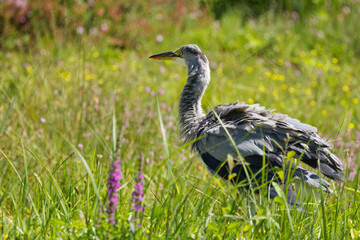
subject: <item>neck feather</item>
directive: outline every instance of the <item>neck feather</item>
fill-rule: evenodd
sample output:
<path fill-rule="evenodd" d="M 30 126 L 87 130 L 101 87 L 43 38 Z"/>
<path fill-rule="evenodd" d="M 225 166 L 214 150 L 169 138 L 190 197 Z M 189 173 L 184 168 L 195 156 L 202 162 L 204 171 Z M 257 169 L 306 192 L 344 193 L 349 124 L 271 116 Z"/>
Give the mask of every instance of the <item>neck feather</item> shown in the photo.
<path fill-rule="evenodd" d="M 188 142 L 196 138 L 196 133 L 200 123 L 205 116 L 202 109 L 201 104 L 201 100 L 204 93 L 210 80 L 210 71 L 208 63 L 201 62 L 196 64 L 188 63 L 188 77 L 187 82 L 182 92 L 180 100 L 179 109 L 180 134 L 184 142 Z"/>

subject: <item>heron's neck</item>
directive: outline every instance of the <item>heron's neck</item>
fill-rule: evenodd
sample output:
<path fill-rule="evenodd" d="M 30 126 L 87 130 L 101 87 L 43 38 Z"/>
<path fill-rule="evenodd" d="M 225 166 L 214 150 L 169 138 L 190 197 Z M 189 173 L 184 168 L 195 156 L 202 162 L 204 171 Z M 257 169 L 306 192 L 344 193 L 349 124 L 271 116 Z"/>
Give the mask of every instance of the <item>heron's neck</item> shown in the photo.
<path fill-rule="evenodd" d="M 201 100 L 204 93 L 210 80 L 210 71 L 208 63 L 199 62 L 195 64 L 191 63 L 187 63 L 188 67 L 188 77 L 187 82 L 181 94 L 179 109 L 180 135 L 184 142 L 188 142 L 196 138 L 196 131 L 200 123 L 205 116 L 202 109 L 201 104 Z"/>

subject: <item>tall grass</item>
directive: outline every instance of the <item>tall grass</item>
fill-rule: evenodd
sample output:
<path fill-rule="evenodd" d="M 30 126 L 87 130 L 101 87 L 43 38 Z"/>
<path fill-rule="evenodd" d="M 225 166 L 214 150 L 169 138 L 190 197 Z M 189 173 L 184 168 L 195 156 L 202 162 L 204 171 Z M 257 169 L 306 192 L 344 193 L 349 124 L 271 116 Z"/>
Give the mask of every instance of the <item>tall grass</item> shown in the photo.
<path fill-rule="evenodd" d="M 76 35 L 73 42 L 64 42 L 59 45 L 44 37 L 33 45 L 29 52 L 8 51 L 0 56 L 0 196 L 0 236 L 5 239 L 30 238 L 83 238 L 212 239 L 357 239 L 360 233 L 358 188 L 359 178 L 359 82 L 358 37 L 353 31 L 357 27 L 359 4 L 349 3 L 350 13 L 344 4 L 335 9 L 317 8 L 308 16 L 298 19 L 290 14 L 269 11 L 255 18 L 242 19 L 236 10 L 227 12 L 217 22 L 210 16 L 198 23 L 194 20 L 185 21 L 182 27 L 174 26 L 161 42 L 156 42 L 155 36 L 137 38 L 138 48 L 115 48 L 104 41 L 85 35 Z M 334 193 L 330 195 L 316 191 L 320 200 L 305 200 L 303 212 L 287 206 L 285 195 L 270 201 L 263 188 L 256 194 L 244 189 L 238 191 L 236 187 L 209 174 L 188 146 L 183 146 L 178 138 L 177 107 L 180 92 L 185 82 L 186 70 L 174 64 L 150 62 L 146 57 L 161 51 L 173 50 L 185 43 L 197 43 L 209 58 L 212 72 L 212 81 L 205 95 L 204 108 L 209 111 L 218 104 L 239 100 L 251 103 L 259 103 L 318 127 L 321 137 L 333 136 L 329 140 L 336 146 L 335 153 L 344 160 L 347 180 L 342 184 L 331 182 Z M 119 207 L 116 213 L 116 225 L 108 224 L 105 210 L 110 159 L 116 151 L 121 158 L 123 179 L 119 191 Z M 144 218 L 138 219 L 142 225 L 134 231 L 131 225 L 134 214 L 131 203 L 140 154 L 144 159 Z M 275 186 L 282 193 L 281 186 Z"/>

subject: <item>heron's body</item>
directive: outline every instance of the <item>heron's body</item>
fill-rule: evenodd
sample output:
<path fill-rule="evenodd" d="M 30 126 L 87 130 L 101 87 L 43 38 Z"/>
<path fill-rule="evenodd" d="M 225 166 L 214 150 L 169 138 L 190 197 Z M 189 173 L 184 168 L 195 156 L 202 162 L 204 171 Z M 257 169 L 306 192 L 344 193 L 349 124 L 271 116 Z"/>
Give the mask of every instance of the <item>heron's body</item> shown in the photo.
<path fill-rule="evenodd" d="M 188 69 L 188 79 L 181 95 L 179 107 L 179 117 L 181 137 L 185 143 L 195 140 L 192 145 L 192 149 L 198 152 L 207 168 L 213 174 L 217 173 L 222 178 L 227 179 L 230 173 L 236 174 L 236 183 L 247 179 L 240 157 L 245 161 L 249 170 L 254 174 L 260 171 L 264 166 L 268 168 L 266 179 L 270 179 L 278 176 L 272 167 L 281 167 L 288 151 L 294 151 L 296 157 L 311 167 L 318 169 L 326 176 L 332 179 L 339 180 L 343 179 L 343 171 L 340 160 L 329 151 L 332 147 L 316 134 L 316 128 L 282 114 L 273 113 L 257 104 L 252 105 L 236 102 L 232 104 L 223 104 L 216 107 L 205 116 L 201 107 L 201 99 L 210 81 L 210 70 L 207 58 L 196 45 L 185 45 L 175 52 L 171 52 L 155 55 L 150 58 L 161 59 L 168 57 L 177 57 L 185 59 Z M 300 177 L 303 181 L 320 188 L 327 192 L 332 191 L 328 188 L 330 184 L 317 175 L 299 167 L 292 166 L 294 171 L 294 175 Z M 226 161 L 229 155 L 238 160 L 236 166 L 229 166 Z M 276 196 L 275 191 L 270 190 L 270 197 Z M 293 198 L 288 199 L 292 204 Z"/>

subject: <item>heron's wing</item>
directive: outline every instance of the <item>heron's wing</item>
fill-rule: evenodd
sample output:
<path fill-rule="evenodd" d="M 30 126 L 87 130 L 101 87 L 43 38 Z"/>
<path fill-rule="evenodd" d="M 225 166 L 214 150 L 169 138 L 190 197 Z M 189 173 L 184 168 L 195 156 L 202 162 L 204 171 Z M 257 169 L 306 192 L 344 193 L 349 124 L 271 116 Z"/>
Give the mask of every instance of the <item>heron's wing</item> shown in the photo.
<path fill-rule="evenodd" d="M 234 157 L 238 156 L 237 150 L 250 165 L 261 166 L 263 155 L 272 164 L 276 166 L 282 166 L 282 160 L 286 153 L 293 150 L 298 158 L 302 155 L 301 160 L 305 163 L 314 168 L 319 168 L 318 160 L 320 163 L 320 168 L 322 173 L 332 179 L 342 179 L 343 175 L 342 170 L 341 161 L 333 154 L 329 150 L 332 146 L 319 137 L 316 133 L 316 128 L 282 114 L 273 114 L 269 111 L 258 105 L 250 105 L 239 103 L 219 105 L 213 110 L 217 113 L 210 112 L 206 117 L 201 127 L 200 131 L 202 138 L 196 142 L 195 146 L 199 152 L 208 154 L 220 162 L 226 161 L 229 153 Z M 223 128 L 216 115 L 220 117 L 225 128 Z M 229 138 L 228 132 L 236 146 L 236 149 Z"/>

